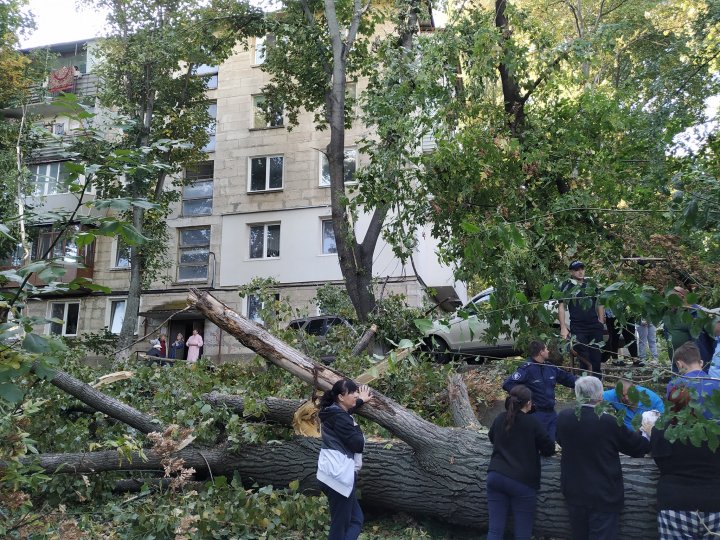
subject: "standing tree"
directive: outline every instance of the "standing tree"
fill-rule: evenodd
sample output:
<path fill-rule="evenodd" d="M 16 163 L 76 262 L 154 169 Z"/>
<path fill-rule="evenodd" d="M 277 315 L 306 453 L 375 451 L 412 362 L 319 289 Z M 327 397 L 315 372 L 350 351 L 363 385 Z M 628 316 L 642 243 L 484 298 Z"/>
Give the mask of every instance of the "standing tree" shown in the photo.
<path fill-rule="evenodd" d="M 274 77 L 265 89 L 268 111 L 283 103 L 288 112 L 291 125 L 297 125 L 300 108 L 314 113 L 318 129 L 329 128 L 330 141 L 325 151 L 329 166 L 332 219 L 339 261 L 346 288 L 359 320 L 365 321 L 375 306 L 375 297 L 372 288 L 372 267 L 375 248 L 390 207 L 390 201 L 378 201 L 361 209 L 372 213 L 369 226 L 362 241 L 352 226 L 351 215 L 357 208 L 350 203 L 351 196 L 345 185 L 345 133 L 354 120 L 352 110 L 355 98 L 348 96 L 348 83 L 362 76 L 377 75 L 377 56 L 373 54 L 371 39 L 382 19 L 381 8 L 372 6 L 370 1 L 352 0 L 337 2 L 330 0 L 294 0 L 286 2 L 271 26 L 274 42 L 281 45 L 270 47 L 263 68 Z M 400 0 L 391 8 L 395 14 L 396 30 L 392 38 L 395 48 L 408 55 L 418 27 L 418 17 L 423 4 L 418 0 Z M 377 133 L 380 146 L 394 143 L 395 132 Z M 392 174 L 383 179 L 391 185 Z"/>
<path fill-rule="evenodd" d="M 126 357 L 134 338 L 142 289 L 156 274 L 155 270 L 162 264 L 166 232 L 164 220 L 174 193 L 167 189 L 167 179 L 186 165 L 198 162 L 204 157 L 203 147 L 209 142 L 208 129 L 212 123 L 205 97 L 205 79 L 192 75 L 198 66 L 219 64 L 230 55 L 237 42 L 262 31 L 262 13 L 246 3 L 224 0 L 202 3 L 191 0 L 121 0 L 87 0 L 109 9 L 110 36 L 101 41 L 99 55 L 102 61 L 98 71 L 101 81 L 101 104 L 131 120 L 124 134 L 124 143 L 128 149 L 143 150 L 147 161 L 165 163 L 164 167 L 149 168 L 140 165 L 100 187 L 106 195 L 129 194 L 132 199 L 147 199 L 159 206 L 150 212 L 140 205 L 133 205 L 130 211 L 132 224 L 138 233 L 154 240 L 130 247 L 131 274 L 125 315 L 118 341 L 119 357 Z"/>

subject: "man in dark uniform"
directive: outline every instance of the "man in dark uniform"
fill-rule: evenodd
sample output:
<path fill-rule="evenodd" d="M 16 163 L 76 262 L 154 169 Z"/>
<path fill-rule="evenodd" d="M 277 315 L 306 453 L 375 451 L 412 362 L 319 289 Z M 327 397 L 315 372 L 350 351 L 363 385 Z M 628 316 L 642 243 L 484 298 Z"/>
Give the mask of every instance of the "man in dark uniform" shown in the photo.
<path fill-rule="evenodd" d="M 549 437 L 554 441 L 555 437 L 557 417 L 555 410 L 555 385 L 559 383 L 570 388 L 574 388 L 576 377 L 551 363 L 547 363 L 549 352 L 546 345 L 542 341 L 534 340 L 529 345 L 530 358 L 513 373 L 503 384 L 503 389 L 508 392 L 519 383 L 528 387 L 532 392 L 532 400 L 535 410 L 534 414 L 546 428 Z"/>
<path fill-rule="evenodd" d="M 575 344 L 573 348 L 576 354 L 589 362 L 592 372 L 601 379 L 601 358 L 605 319 L 604 307 L 597 303 L 597 289 L 588 289 L 588 281 L 585 277 L 585 264 L 580 261 L 573 261 L 569 266 L 571 278 L 562 283 L 560 288 L 565 297 L 572 297 L 567 303 L 567 308 L 570 318 L 570 325 L 569 330 L 566 323 L 566 301 L 561 300 L 558 306 L 558 312 L 561 338 L 566 339 L 572 334 Z"/>

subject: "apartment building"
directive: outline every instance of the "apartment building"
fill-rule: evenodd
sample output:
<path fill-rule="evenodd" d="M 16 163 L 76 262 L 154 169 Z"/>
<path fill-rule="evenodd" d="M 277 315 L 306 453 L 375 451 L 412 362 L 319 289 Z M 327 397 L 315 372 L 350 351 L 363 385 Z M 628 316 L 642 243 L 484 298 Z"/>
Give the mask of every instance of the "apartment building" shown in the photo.
<path fill-rule="evenodd" d="M 246 356 L 249 351 L 193 310 L 183 311 L 188 286 L 208 290 L 236 311 L 259 322 L 259 299 L 239 296 L 238 288 L 256 277 L 273 278 L 280 284 L 276 293 L 310 316 L 318 313 L 312 301 L 319 285 L 343 283 L 336 253 L 330 214 L 329 176 L 322 149 L 329 143 L 329 132 L 316 130 L 310 113 L 302 114 L 299 126 L 288 132 L 282 110 L 269 120 L 257 111 L 268 76 L 261 68 L 264 58 L 263 38 L 257 38 L 249 50 L 239 50 L 220 66 L 201 66 L 196 74 L 207 78 L 209 109 L 216 122 L 207 150 L 207 160 L 184 172 L 187 182 L 167 223 L 170 229 L 167 270 L 142 295 L 138 333 L 140 337 L 155 329 L 172 336 L 180 332 L 187 337 L 195 328 L 204 336 L 203 354 L 222 361 Z M 83 262 L 84 275 L 111 289 L 111 293 L 72 292 L 32 300 L 28 308 L 32 314 L 52 316 L 65 322 L 46 325 L 45 332 L 72 337 L 106 328 L 118 333 L 123 320 L 130 272 L 127 248 L 115 238 L 101 237 L 78 254 L 71 240 L 59 243 L 53 255 Z M 418 275 L 442 297 L 465 301 L 465 288 L 454 280 L 452 269 L 439 264 L 435 253 L 437 244 L 428 231 L 420 229 L 414 258 L 415 268 L 398 260 L 384 241 L 378 241 L 373 264 L 373 275 L 384 284 L 384 291 L 404 294 L 412 305 L 421 305 L 425 297 Z M 51 46 L 60 56 L 50 76 L 72 74 L 61 91 L 91 99 L 96 89 L 94 45 L 93 41 Z M 47 208 L 72 207 L 76 202 L 75 196 L 61 191 L 62 164 L 49 148 L 32 154 L 29 163 L 36 187 L 31 203 Z M 41 114 L 56 133 L 71 136 L 74 127 L 53 105 L 52 96 L 60 92 L 50 85 L 32 104 L 34 114 Z M 347 183 L 353 182 L 353 171 L 364 164 L 355 142 L 364 132 L 359 124 L 346 134 Z M 369 216 L 360 216 L 355 226 L 361 237 Z M 43 252 L 40 244 L 33 248 L 34 257 Z M 5 114 L 11 116 L 19 112 L 6 109 Z M 48 241 L 41 234 L 36 244 Z M 148 349 L 146 340 L 137 349 Z"/>

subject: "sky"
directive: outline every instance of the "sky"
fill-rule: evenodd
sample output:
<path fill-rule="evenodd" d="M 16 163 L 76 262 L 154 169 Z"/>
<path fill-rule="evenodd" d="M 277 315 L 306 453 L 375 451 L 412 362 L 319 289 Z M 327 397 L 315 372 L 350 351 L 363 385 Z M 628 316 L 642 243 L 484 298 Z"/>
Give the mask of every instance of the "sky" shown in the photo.
<path fill-rule="evenodd" d="M 85 7 L 76 8 L 77 4 L 76 0 L 29 0 L 29 10 L 33 13 L 37 29 L 33 33 L 21 40 L 21 47 L 26 48 L 58 43 L 81 40 L 96 37 L 102 34 L 105 23 L 105 13 Z"/>

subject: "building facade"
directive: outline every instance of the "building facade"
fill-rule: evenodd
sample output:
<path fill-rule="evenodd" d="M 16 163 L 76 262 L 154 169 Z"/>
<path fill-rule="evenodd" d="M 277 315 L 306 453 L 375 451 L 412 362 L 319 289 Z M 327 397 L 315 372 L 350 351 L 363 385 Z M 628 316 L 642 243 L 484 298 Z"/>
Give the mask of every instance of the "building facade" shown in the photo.
<path fill-rule="evenodd" d="M 268 120 L 257 108 L 263 99 L 261 90 L 270 77 L 261 68 L 264 58 L 263 40 L 259 37 L 248 50 L 239 50 L 220 66 L 201 66 L 196 74 L 207 78 L 209 111 L 216 120 L 207 148 L 207 160 L 184 172 L 186 183 L 167 223 L 170 231 L 167 269 L 142 295 L 138 335 L 166 333 L 172 339 L 179 332 L 186 337 L 196 328 L 205 338 L 204 355 L 223 361 L 248 355 L 249 351 L 193 310 L 181 312 L 189 286 L 206 290 L 248 318 L 258 320 L 259 299 L 239 296 L 238 288 L 257 277 L 274 278 L 279 284 L 276 292 L 308 316 L 318 314 L 313 301 L 318 287 L 328 283 L 343 286 L 331 221 L 329 177 L 322 149 L 329 143 L 329 132 L 315 130 L 311 112 L 300 116 L 300 125 L 288 132 L 282 110 Z M 80 255 L 70 242 L 61 245 L 53 256 L 81 258 L 86 276 L 111 289 L 111 293 L 68 292 L 60 296 L 34 298 L 27 307 L 32 314 L 53 317 L 65 322 L 49 324 L 43 331 L 72 337 L 106 328 L 118 333 L 124 316 L 130 272 L 128 250 L 116 238 L 100 237 Z M 385 284 L 383 291 L 404 294 L 411 305 L 421 305 L 426 297 L 416 274 L 429 286 L 461 302 L 465 300 L 465 288 L 454 281 L 452 269 L 439 263 L 435 254 L 437 244 L 428 231 L 419 229 L 414 268 L 399 261 L 382 238 L 377 244 L 372 274 Z M 98 86 L 92 71 L 95 62 L 93 41 L 51 46 L 61 56 L 54 70 L 73 69 L 72 85 L 50 94 L 50 101 L 37 99 L 33 112 L 42 115 L 56 133 L 71 135 L 75 126 L 52 106 L 52 97 L 59 92 L 73 92 L 90 99 Z M 48 148 L 33 154 L 28 164 L 36 187 L 30 202 L 45 208 L 70 207 L 77 203 L 74 195 L 61 192 L 63 167 Z M 346 157 L 347 183 L 353 183 L 353 171 L 363 165 L 363 157 L 352 143 L 365 133 L 358 124 L 346 134 Z M 361 238 L 369 217 L 360 216 L 354 225 Z M 137 344 L 137 350 L 148 349 L 147 339 Z M 36 240 L 34 254 L 44 252 Z M 18 111 L 6 110 L 10 117 Z"/>

